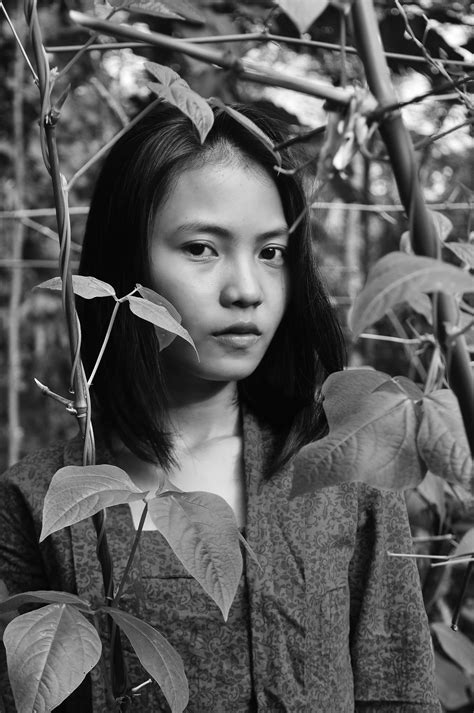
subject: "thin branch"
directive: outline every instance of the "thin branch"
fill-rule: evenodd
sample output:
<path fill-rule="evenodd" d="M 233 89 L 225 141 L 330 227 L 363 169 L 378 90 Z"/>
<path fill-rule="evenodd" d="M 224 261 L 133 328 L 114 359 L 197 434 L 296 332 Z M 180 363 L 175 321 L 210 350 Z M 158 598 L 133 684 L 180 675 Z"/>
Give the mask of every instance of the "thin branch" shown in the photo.
<path fill-rule="evenodd" d="M 93 43 L 95 43 L 99 36 L 100 35 L 96 34 L 90 37 L 86 43 L 82 46 L 80 46 L 77 52 L 60 72 L 58 76 L 64 76 L 71 68 L 77 62 Z M 113 8 L 108 14 L 106 18 L 108 20 L 117 12 L 118 8 Z"/>
<path fill-rule="evenodd" d="M 78 179 L 81 176 L 93 165 L 105 155 L 120 138 L 140 120 L 154 109 L 161 100 L 162 99 L 157 98 L 147 107 L 143 110 L 122 129 L 81 167 L 78 170 L 71 178 L 67 186 L 67 191 L 69 191 Z"/>
<path fill-rule="evenodd" d="M 382 335 L 367 333 L 363 333 L 358 336 L 361 338 L 391 342 L 402 344 L 407 344 L 420 345 L 422 342 L 422 340 L 415 338 L 414 339 L 398 337 Z"/>
<path fill-rule="evenodd" d="M 88 383 L 88 387 L 90 388 L 104 353 L 111 334 L 112 329 L 120 304 L 121 303 L 117 300 L 114 306 L 107 330 L 100 350 L 94 366 L 89 378 Z"/>
<path fill-rule="evenodd" d="M 99 95 L 106 103 L 110 110 L 118 119 L 123 128 L 129 123 L 129 119 L 126 113 L 123 109 L 121 105 L 102 82 L 98 78 L 93 76 L 90 80 Z"/>
<path fill-rule="evenodd" d="M 46 226 L 42 225 L 42 224 L 27 217 L 25 217 L 20 220 L 25 226 L 30 228 L 34 230 L 45 237 L 59 244 L 59 237 L 57 233 Z M 71 241 L 71 247 L 76 250 L 81 251 L 81 246 L 76 243 Z"/>
<path fill-rule="evenodd" d="M 31 63 L 27 54 L 19 37 L 11 20 L 3 3 L 4 2 L 0 2 L 0 7 L 9 25 L 14 36 L 18 46 L 26 62 L 33 77 L 35 83 L 38 84 L 38 77 Z"/>
<path fill-rule="evenodd" d="M 193 44 L 212 44 L 250 41 L 273 42 L 285 42 L 286 44 L 304 46 L 338 52 L 342 51 L 341 45 L 319 41 L 288 37 L 266 33 L 254 33 L 201 37 L 190 37 L 185 40 Z M 108 42 L 87 45 L 87 51 L 105 51 L 109 50 L 142 48 L 154 46 L 147 42 Z M 413 63 L 428 63 L 427 58 L 414 55 L 391 52 L 384 52 L 386 58 Z M 82 45 L 58 45 L 56 46 L 47 46 L 46 51 L 52 53 L 70 53 L 81 49 Z M 470 68 L 474 66 L 473 62 L 466 60 L 438 59 L 441 64 Z M 347 46 L 345 51 L 349 54 L 359 54 L 353 46 Z"/>
<path fill-rule="evenodd" d="M 208 64 L 213 64 L 224 69 L 232 71 L 240 79 L 272 86 L 277 86 L 331 101 L 338 104 L 347 105 L 353 96 L 353 89 L 343 89 L 324 82 L 289 76 L 268 68 L 262 71 L 260 64 L 243 59 L 229 52 L 220 52 L 208 47 L 203 48 L 184 40 L 179 39 L 155 32 L 151 32 L 98 19 L 76 11 L 70 11 L 70 16 L 72 20 L 82 26 L 114 36 L 123 37 L 134 40 L 144 40 L 156 46 L 185 54 Z"/>
<path fill-rule="evenodd" d="M 414 148 L 417 150 L 425 148 L 436 141 L 466 126 L 474 124 L 474 116 L 450 128 L 431 137 L 428 137 L 414 144 Z"/>

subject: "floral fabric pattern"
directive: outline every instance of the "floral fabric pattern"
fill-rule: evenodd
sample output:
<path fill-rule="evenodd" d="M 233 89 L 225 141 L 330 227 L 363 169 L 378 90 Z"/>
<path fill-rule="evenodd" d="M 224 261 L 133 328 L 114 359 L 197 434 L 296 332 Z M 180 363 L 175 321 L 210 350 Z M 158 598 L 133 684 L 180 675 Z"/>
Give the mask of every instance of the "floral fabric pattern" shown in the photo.
<path fill-rule="evenodd" d="M 411 542 L 403 496 L 355 483 L 326 488 L 308 496 L 290 499 L 292 468 L 291 463 L 269 479 L 261 477 L 275 444 L 275 434 L 244 410 L 244 461 L 247 490 L 247 539 L 259 563 L 246 555 L 245 571 L 226 624 L 217 608 L 185 570 L 157 532 L 145 532 L 120 606 L 155 625 L 181 653 L 190 682 L 191 696 L 188 713 L 352 713 L 440 713 L 434 681 L 432 651 L 416 566 L 412 560 L 388 557 L 387 551 L 410 552 Z M 79 438 L 65 445 L 54 446 L 28 457 L 0 477 L 0 575 L 11 594 L 32 589 L 59 589 L 77 593 L 93 603 L 103 598 L 101 575 L 95 552 L 96 535 L 90 519 L 52 535 L 39 546 L 42 504 L 50 479 L 60 467 L 82 461 Z M 97 665 L 77 692 L 56 710 L 62 713 L 102 713 L 115 710 L 107 695 L 101 667 Z M 128 505 L 108 509 L 107 529 L 116 581 L 120 580 L 135 532 Z M 156 684 L 147 685 L 133 710 L 140 713 L 170 710 Z M 149 678 L 124 639 L 129 676 L 134 685 Z M 7 713 L 15 712 L 0 653 L 1 690 Z M 108 637 L 105 624 L 101 634 L 107 659 Z M 98 462 L 114 462 L 105 450 Z"/>

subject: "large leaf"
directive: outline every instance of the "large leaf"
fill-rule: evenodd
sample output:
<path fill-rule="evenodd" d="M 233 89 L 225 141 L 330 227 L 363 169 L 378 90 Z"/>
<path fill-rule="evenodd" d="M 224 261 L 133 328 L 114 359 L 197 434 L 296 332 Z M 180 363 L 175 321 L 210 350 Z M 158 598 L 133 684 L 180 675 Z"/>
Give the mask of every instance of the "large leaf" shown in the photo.
<path fill-rule="evenodd" d="M 104 297 L 115 296 L 115 291 L 113 287 L 106 282 L 90 276 L 86 276 L 72 275 L 73 289 L 75 294 L 86 299 L 92 299 L 98 297 Z M 58 290 L 62 290 L 62 281 L 61 277 L 55 277 L 40 284 L 35 288 Z"/>
<path fill-rule="evenodd" d="M 114 7 L 171 20 L 186 20 L 198 24 L 203 24 L 205 20 L 195 7 L 187 0 L 110 0 L 110 4 Z"/>
<path fill-rule="evenodd" d="M 193 340 L 185 328 L 175 319 L 171 315 L 165 306 L 152 302 L 147 299 L 131 296 L 127 298 L 131 311 L 137 316 L 155 325 L 159 329 L 158 336 L 158 340 L 160 332 L 166 332 L 168 335 L 179 336 L 190 344 L 198 356 Z M 172 340 L 165 339 L 165 343 L 160 342 L 160 350 L 169 344 Z"/>
<path fill-rule="evenodd" d="M 189 696 L 188 685 L 182 660 L 178 653 L 161 634 L 148 624 L 125 612 L 108 606 L 105 610 L 114 620 L 127 637 L 136 653 L 138 658 L 145 669 L 160 686 L 171 708 L 172 713 L 182 713 L 188 704 Z"/>
<path fill-rule="evenodd" d="M 106 507 L 135 501 L 144 498 L 146 494 L 138 489 L 125 471 L 115 466 L 109 465 L 92 465 L 90 466 L 67 466 L 60 469 L 54 474 L 45 497 L 43 512 L 43 524 L 40 541 L 58 530 L 71 525 L 93 515 Z"/>
<path fill-rule="evenodd" d="M 332 374 L 323 385 L 324 405 L 330 433 L 322 439 L 303 448 L 295 458 L 292 497 L 343 482 L 360 481 L 379 487 L 398 490 L 417 486 L 424 476 L 425 469 L 418 456 L 415 439 L 418 419 L 418 403 L 408 395 L 401 384 L 378 372 L 369 372 L 365 370 L 351 370 Z"/>
<path fill-rule="evenodd" d="M 464 635 L 458 631 L 453 631 L 449 625 L 439 622 L 431 624 L 431 629 L 435 632 L 439 642 L 447 655 L 456 663 L 470 675 L 474 675 L 474 644 Z"/>
<path fill-rule="evenodd" d="M 468 693 L 470 685 L 469 679 L 463 671 L 435 651 L 435 659 L 436 681 L 438 689 L 438 693 L 441 701 L 448 711 L 457 710 L 472 703 L 471 697 Z"/>
<path fill-rule="evenodd" d="M 391 308 L 404 301 L 410 301 L 411 293 L 432 293 L 441 291 L 452 294 L 457 293 L 474 292 L 474 278 L 464 270 L 432 258 L 409 255 L 399 252 L 394 252 L 386 255 L 375 264 L 369 273 L 366 284 L 355 300 L 350 317 L 350 326 L 356 337 L 368 326 L 379 320 Z"/>
<path fill-rule="evenodd" d="M 473 464 L 462 418 L 456 396 L 449 388 L 432 392 L 422 399 L 423 415 L 417 436 L 417 443 L 420 454 L 430 471 L 448 481 L 459 483 L 469 490 L 473 476 Z"/>
<path fill-rule="evenodd" d="M 182 564 L 199 583 L 220 608 L 226 621 L 242 572 L 242 558 L 239 545 L 239 532 L 232 509 L 223 498 L 211 493 L 200 492 L 173 493 L 169 492 L 148 502 L 149 512 L 154 524 L 167 541 Z"/>
<path fill-rule="evenodd" d="M 58 603 L 71 605 L 82 611 L 91 613 L 92 611 L 90 604 L 76 595 L 61 591 L 47 590 L 38 590 L 20 593 L 7 598 L 0 601 L 0 612 L 5 612 L 15 610 L 26 604 L 35 604 Z"/>
<path fill-rule="evenodd" d="M 18 711 L 41 713 L 49 713 L 70 695 L 80 684 L 98 661 L 101 653 L 101 642 L 96 630 L 76 608 L 63 604 L 51 604 L 15 618 L 5 629 L 4 638 L 10 682 Z"/>
<path fill-rule="evenodd" d="M 469 267 L 470 270 L 474 269 L 474 244 L 465 243 L 457 242 L 452 242 L 450 243 L 445 243 L 445 247 L 449 249 L 452 252 Z"/>
<path fill-rule="evenodd" d="M 166 101 L 174 105 L 183 113 L 189 117 L 199 132 L 202 144 L 213 125 L 214 117 L 212 110 L 207 102 L 200 95 L 193 91 L 185 81 L 176 73 L 167 67 L 154 63 L 147 62 L 144 67 L 157 79 L 159 83 L 151 83 L 149 86 L 151 90 Z"/>
<path fill-rule="evenodd" d="M 301 33 L 307 32 L 313 23 L 322 13 L 329 4 L 329 0 L 276 0 L 279 6 L 292 21 Z"/>
<path fill-rule="evenodd" d="M 137 284 L 137 289 L 140 295 L 148 301 L 157 305 L 162 308 L 166 309 L 171 316 L 179 325 L 182 321 L 181 316 L 171 303 L 162 296 L 150 289 Z M 161 350 L 165 348 L 174 341 L 177 335 L 173 332 L 157 327 L 157 333 L 160 349 Z"/>
<path fill-rule="evenodd" d="M 436 509 L 440 520 L 440 525 L 443 525 L 446 515 L 446 502 L 444 481 L 439 477 L 428 471 L 424 479 L 417 487 L 417 491 L 423 498 L 427 502 Z"/>

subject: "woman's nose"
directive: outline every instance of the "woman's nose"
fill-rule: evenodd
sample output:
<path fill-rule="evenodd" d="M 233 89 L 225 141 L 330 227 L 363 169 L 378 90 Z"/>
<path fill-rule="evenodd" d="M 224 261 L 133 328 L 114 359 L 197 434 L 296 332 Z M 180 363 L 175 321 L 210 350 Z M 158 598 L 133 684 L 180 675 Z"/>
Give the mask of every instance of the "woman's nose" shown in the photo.
<path fill-rule="evenodd" d="M 223 306 L 228 307 L 233 305 L 241 307 L 258 306 L 263 300 L 262 288 L 257 273 L 257 266 L 253 264 L 251 260 L 241 260 L 228 266 L 225 276 L 224 282 L 221 293 L 221 302 Z"/>

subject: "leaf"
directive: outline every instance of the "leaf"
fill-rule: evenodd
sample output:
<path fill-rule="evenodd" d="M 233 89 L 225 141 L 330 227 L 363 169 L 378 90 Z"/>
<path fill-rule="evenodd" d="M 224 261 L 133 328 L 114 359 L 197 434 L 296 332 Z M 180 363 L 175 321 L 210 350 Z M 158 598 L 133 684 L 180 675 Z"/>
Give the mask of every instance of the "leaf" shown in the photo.
<path fill-rule="evenodd" d="M 193 91 L 185 81 L 176 73 L 167 67 L 155 63 L 145 62 L 145 68 L 158 80 L 159 84 L 153 82 L 148 87 L 161 98 L 175 106 L 190 119 L 198 131 L 200 137 L 201 143 L 204 143 L 206 137 L 213 125 L 214 121 L 214 115 L 208 103 L 200 95 Z"/>
<path fill-rule="evenodd" d="M 313 23 L 322 13 L 329 4 L 329 0 L 276 0 L 279 6 L 292 21 L 301 33 L 307 32 Z"/>
<path fill-rule="evenodd" d="M 265 147 L 273 156 L 278 165 L 281 166 L 282 162 L 281 156 L 279 152 L 275 150 L 273 141 L 251 120 L 240 112 L 231 107 L 226 105 L 219 98 L 213 98 L 209 100 L 211 106 L 218 107 L 226 113 L 238 123 L 245 128 L 262 143 Z"/>
<path fill-rule="evenodd" d="M 137 284 L 137 289 L 140 295 L 148 301 L 166 309 L 174 320 L 180 324 L 182 320 L 181 316 L 171 303 L 163 297 L 154 291 Z M 172 343 L 176 337 L 176 334 L 157 327 L 157 333 L 160 350 L 164 349 Z"/>
<path fill-rule="evenodd" d="M 110 0 L 110 4 L 115 7 L 149 15 L 166 19 L 175 20 L 186 20 L 195 24 L 203 24 L 205 21 L 203 17 L 191 3 L 186 0 Z"/>
<path fill-rule="evenodd" d="M 470 683 L 468 677 L 459 668 L 439 654 L 435 651 L 435 661 L 436 679 L 440 700 L 447 710 L 457 710 L 472 703 L 470 696 L 468 694 Z"/>
<path fill-rule="evenodd" d="M 469 675 L 474 675 L 474 644 L 463 634 L 459 631 L 453 631 L 449 625 L 439 622 L 431 624 L 431 628 L 435 633 L 445 653 L 461 668 Z"/>
<path fill-rule="evenodd" d="M 418 493 L 422 496 L 424 500 L 431 504 L 436 510 L 440 520 L 440 525 L 444 522 L 446 514 L 446 507 L 444 482 L 441 478 L 428 471 L 423 480 L 417 487 Z"/>
<path fill-rule="evenodd" d="M 52 533 L 85 519 L 105 508 L 111 506 L 143 499 L 146 494 L 138 489 L 125 471 L 115 466 L 109 465 L 92 465 L 90 466 L 67 466 L 60 469 L 54 474 L 45 497 L 43 509 L 43 525 L 40 538 L 40 542 Z"/>
<path fill-rule="evenodd" d="M 427 294 L 418 293 L 414 292 L 410 292 L 406 300 L 414 311 L 425 318 L 428 324 L 433 325 L 433 308 L 432 303 Z"/>
<path fill-rule="evenodd" d="M 195 345 L 191 337 L 185 328 L 171 316 L 166 307 L 147 300 L 147 299 L 131 296 L 127 298 L 131 311 L 140 318 L 150 322 L 156 326 L 161 330 L 173 335 L 173 337 L 178 336 L 188 342 L 193 348 L 199 358 Z M 160 341 L 160 349 L 163 349 L 167 344 L 163 345 Z"/>
<path fill-rule="evenodd" d="M 472 270 L 474 270 L 474 246 L 473 244 L 458 242 L 451 242 L 449 243 L 445 243 L 445 247 L 449 249 L 452 252 Z"/>
<path fill-rule="evenodd" d="M 5 629 L 4 638 L 10 682 L 18 711 L 35 711 L 35 713 L 48 713 L 62 702 L 76 689 L 99 660 L 101 652 L 101 642 L 96 630 L 76 608 L 63 604 L 51 604 L 15 618 Z"/>
<path fill-rule="evenodd" d="M 149 513 L 154 524 L 167 541 L 175 554 L 187 570 L 199 583 L 221 610 L 225 621 L 235 596 L 242 572 L 242 558 L 239 545 L 239 532 L 232 509 L 222 497 L 206 492 L 184 492 L 182 493 L 167 493 L 148 502 Z"/>
<path fill-rule="evenodd" d="M 459 543 L 454 551 L 451 556 L 454 557 L 462 557 L 468 555 L 474 555 L 474 527 L 466 532 Z"/>
<path fill-rule="evenodd" d="M 393 251 L 377 261 L 369 273 L 367 283 L 357 297 L 354 303 L 350 317 L 351 328 L 356 337 L 368 326 L 379 320 L 390 308 L 403 301 L 410 301 L 411 293 L 431 293 L 438 292 L 455 293 L 474 292 L 474 278 L 461 269 L 432 258 L 409 255 Z"/>
<path fill-rule="evenodd" d="M 0 601 L 0 612 L 5 612 L 15 610 L 26 604 L 34 604 L 57 603 L 71 605 L 82 611 L 91 613 L 92 611 L 90 604 L 76 595 L 61 591 L 47 590 L 39 590 L 35 591 L 30 591 L 17 594 Z"/>
<path fill-rule="evenodd" d="M 446 239 L 449 235 L 453 228 L 453 224 L 451 220 L 446 216 L 439 211 L 429 211 L 433 221 L 438 238 L 440 242 L 444 243 Z"/>
<path fill-rule="evenodd" d="M 418 406 L 401 388 L 384 374 L 362 370 L 351 370 L 332 374 L 323 385 L 324 400 L 323 405 L 329 425 L 329 434 L 320 440 L 305 446 L 295 458 L 292 497 L 344 482 L 364 482 L 377 487 L 398 490 L 416 486 L 424 476 L 425 470 L 418 456 L 415 438 L 418 419 Z M 372 394 L 367 390 L 369 374 L 372 380 L 386 379 L 372 388 Z"/>
<path fill-rule="evenodd" d="M 188 704 L 189 696 L 188 684 L 182 660 L 179 654 L 161 634 L 148 624 L 125 612 L 108 606 L 104 611 L 110 615 L 127 637 L 136 653 L 138 658 L 145 669 L 160 686 L 171 708 L 172 713 L 182 713 Z"/>
<path fill-rule="evenodd" d="M 115 297 L 115 290 L 111 285 L 96 278 L 89 276 L 72 275 L 73 290 L 75 294 L 86 299 L 92 299 L 98 297 L 107 297 L 111 296 Z M 62 281 L 61 277 L 55 277 L 40 284 L 34 289 L 43 289 L 62 290 Z"/>
<path fill-rule="evenodd" d="M 423 414 L 417 436 L 417 443 L 420 455 L 426 463 L 428 469 L 435 474 L 450 482 L 457 482 L 469 490 L 473 473 L 473 464 L 462 418 L 457 399 L 453 392 L 449 389 L 435 390 L 422 399 Z"/>

